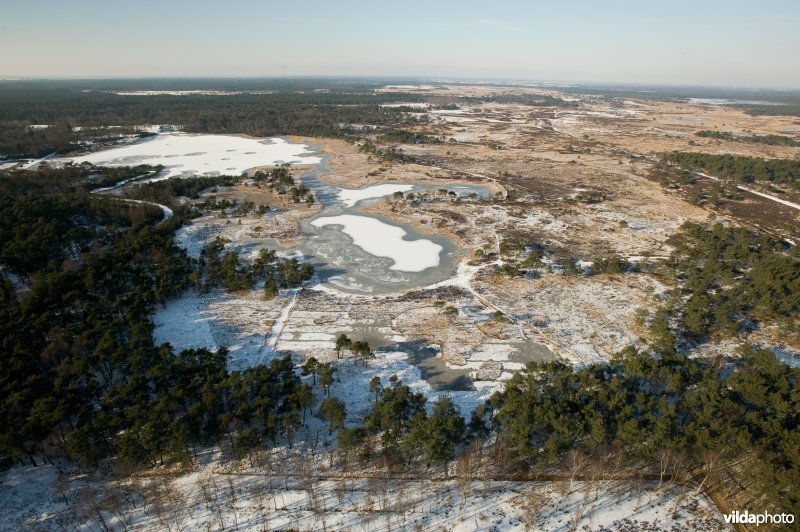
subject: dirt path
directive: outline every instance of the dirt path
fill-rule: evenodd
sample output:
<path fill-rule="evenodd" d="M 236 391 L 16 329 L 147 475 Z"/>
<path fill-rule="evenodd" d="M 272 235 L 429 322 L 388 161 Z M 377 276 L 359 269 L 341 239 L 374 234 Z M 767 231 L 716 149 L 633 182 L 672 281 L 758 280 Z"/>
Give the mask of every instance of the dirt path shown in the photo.
<path fill-rule="evenodd" d="M 737 189 L 756 195 L 761 197 L 781 204 L 800 211 L 800 204 L 795 203 L 767 194 L 755 190 L 741 185 L 736 185 Z M 697 175 L 711 179 L 718 182 L 722 179 L 700 172 L 696 172 Z"/>
<path fill-rule="evenodd" d="M 162 220 L 156 224 L 156 226 L 160 225 L 170 219 L 174 216 L 174 212 L 168 207 L 164 205 L 152 202 L 142 200 L 138 200 L 126 198 L 114 198 L 127 202 L 155 206 L 161 209 L 163 214 Z M 113 198 L 113 196 L 104 196 L 109 197 Z"/>
<path fill-rule="evenodd" d="M 120 197 L 108 194 L 104 194 L 104 192 L 115 188 L 120 185 L 118 184 L 111 187 L 93 190 L 91 193 L 100 195 L 105 198 L 115 200 L 131 203 L 155 206 L 161 210 L 163 214 L 162 220 L 155 225 L 157 226 L 162 224 L 174 216 L 172 209 L 164 205 L 153 202 Z"/>
<path fill-rule="evenodd" d="M 289 316 L 296 303 L 298 294 L 300 290 L 299 288 L 291 289 L 291 298 L 289 302 L 283 310 L 278 318 L 273 324 L 262 351 L 259 355 L 259 364 L 264 364 L 266 356 L 270 353 L 274 351 L 278 340 L 284 329 Z"/>

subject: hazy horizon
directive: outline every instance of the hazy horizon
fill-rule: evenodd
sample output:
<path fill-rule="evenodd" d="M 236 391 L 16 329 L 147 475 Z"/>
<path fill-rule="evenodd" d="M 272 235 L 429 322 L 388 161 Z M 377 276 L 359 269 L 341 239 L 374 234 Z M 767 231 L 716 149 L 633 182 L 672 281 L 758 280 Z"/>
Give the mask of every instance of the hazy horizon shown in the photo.
<path fill-rule="evenodd" d="M 495 2 L 491 7 L 479 2 L 424 3 L 416 0 L 404 3 L 401 9 L 355 1 L 335 3 L 312 1 L 291 4 L 236 0 L 222 5 L 209 2 L 168 2 L 105 3 L 94 0 L 72 3 L 36 0 L 5 7 L 0 29 L 0 46 L 7 51 L 0 67 L 0 79 L 283 78 L 340 77 L 582 83 L 641 85 L 800 89 L 800 72 L 795 59 L 800 49 L 800 3 L 782 0 L 754 3 L 742 1 L 693 3 L 681 1 L 646 4 L 624 0 L 605 5 L 581 1 L 568 6 L 511 1 Z"/>

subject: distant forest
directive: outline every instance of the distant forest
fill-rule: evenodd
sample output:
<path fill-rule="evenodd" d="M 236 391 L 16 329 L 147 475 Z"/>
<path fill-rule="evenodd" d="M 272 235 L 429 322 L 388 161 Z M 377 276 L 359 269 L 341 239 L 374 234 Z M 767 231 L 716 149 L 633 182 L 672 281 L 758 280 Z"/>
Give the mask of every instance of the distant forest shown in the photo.
<path fill-rule="evenodd" d="M 164 124 L 179 125 L 186 132 L 221 134 L 246 134 L 254 136 L 296 135 L 338 138 L 360 136 L 364 127 L 385 127 L 384 140 L 402 143 L 439 142 L 427 136 L 404 135 L 398 127 L 419 118 L 408 117 L 419 110 L 409 107 L 385 107 L 384 104 L 425 102 L 450 108 L 487 102 L 516 103 L 532 106 L 577 106 L 578 103 L 547 95 L 506 94 L 482 98 L 466 97 L 434 97 L 407 92 L 375 92 L 385 82 L 344 80 L 156 80 L 42 81 L 0 82 L 0 158 L 40 157 L 54 152 L 65 153 L 115 142 L 125 135 L 147 136 L 135 126 Z M 185 94 L 124 95 L 116 92 L 139 91 L 220 91 L 226 94 Z"/>
<path fill-rule="evenodd" d="M 360 134 L 358 128 L 366 125 L 396 128 L 409 121 L 409 114 L 419 110 L 407 107 L 382 107 L 389 103 L 429 103 L 439 108 L 455 108 L 487 102 L 514 103 L 536 107 L 575 107 L 581 103 L 549 95 L 508 93 L 478 98 L 423 95 L 411 92 L 375 92 L 387 83 L 407 84 L 419 81 L 350 79 L 145 79 L 141 80 L 0 81 L 0 158 L 40 157 L 53 152 L 67 153 L 85 148 L 90 141 L 95 146 L 117 141 L 123 135 L 141 134 L 133 126 L 169 124 L 180 125 L 187 132 L 265 136 L 289 134 L 341 138 Z M 769 101 L 780 105 L 744 103 L 733 104 L 753 114 L 800 114 L 800 94 L 790 91 L 735 91 L 718 89 L 597 86 L 557 87 L 568 94 L 664 100 L 685 99 L 689 97 L 730 98 L 746 102 Z M 146 91 L 220 91 L 228 94 L 160 94 L 144 96 L 120 95 L 115 92 Z M 775 139 L 764 139 L 770 142 L 781 142 Z"/>
<path fill-rule="evenodd" d="M 735 135 L 729 131 L 702 130 L 695 133 L 696 136 L 721 140 L 745 142 L 772 145 L 778 145 L 794 147 L 800 145 L 800 143 L 790 136 L 770 134 L 766 135 Z"/>
<path fill-rule="evenodd" d="M 412 102 L 422 101 L 420 95 L 400 93 L 378 93 L 359 84 L 345 86 L 280 83 L 273 85 L 228 85 L 224 89 L 213 84 L 206 90 L 251 91 L 255 92 L 225 95 L 203 95 L 199 94 L 134 96 L 114 94 L 111 90 L 123 90 L 113 83 L 101 85 L 99 90 L 87 89 L 73 83 L 31 82 L 10 83 L 0 83 L 0 158 L 37 157 L 56 151 L 63 153 L 79 149 L 82 141 L 105 142 L 116 140 L 123 134 L 137 134 L 133 126 L 148 124 L 177 124 L 187 132 L 225 134 L 247 134 L 255 136 L 290 135 L 341 137 L 352 134 L 351 124 L 380 125 L 402 123 L 404 115 L 401 110 L 380 105 L 399 101 Z M 149 90 L 187 90 L 181 82 L 145 86 Z M 125 83 L 125 90 L 135 90 L 136 84 Z M 31 125 L 49 125 L 46 129 Z"/>
<path fill-rule="evenodd" d="M 800 161 L 788 159 L 765 159 L 745 156 L 723 155 L 689 152 L 672 152 L 664 155 L 664 161 L 689 171 L 702 170 L 712 176 L 743 183 L 754 182 L 784 186 L 789 188 L 796 192 L 800 192 Z"/>

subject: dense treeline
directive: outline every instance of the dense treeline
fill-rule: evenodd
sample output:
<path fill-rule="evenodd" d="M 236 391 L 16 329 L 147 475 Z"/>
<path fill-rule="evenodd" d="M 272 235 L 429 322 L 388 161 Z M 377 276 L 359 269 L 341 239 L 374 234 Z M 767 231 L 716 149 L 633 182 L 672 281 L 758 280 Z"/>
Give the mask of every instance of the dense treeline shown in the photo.
<path fill-rule="evenodd" d="M 800 495 L 796 488 L 800 479 L 800 393 L 800 369 L 790 368 L 778 362 L 770 351 L 747 348 L 734 369 L 672 354 L 649 355 L 629 349 L 611 363 L 576 370 L 562 363 L 530 364 L 510 380 L 504 391 L 493 396 L 477 422 L 496 429 L 498 437 L 511 450 L 514 461 L 510 467 L 525 470 L 562 464 L 578 470 L 593 460 L 607 460 L 619 455 L 630 466 L 646 466 L 666 479 L 684 476 L 688 471 L 699 470 L 698 482 L 709 475 L 722 474 L 724 465 L 744 458 L 744 464 L 733 471 L 756 497 L 748 503 L 755 507 L 800 513 Z"/>
<path fill-rule="evenodd" d="M 729 131 L 722 132 L 711 130 L 702 130 L 695 133 L 695 135 L 700 137 L 717 139 L 721 140 L 736 141 L 773 145 L 778 145 L 794 147 L 800 145 L 794 138 L 788 136 L 771 134 L 765 135 L 735 135 Z"/>
<path fill-rule="evenodd" d="M 167 227 L 157 230 L 133 222 L 125 213 L 139 209 L 114 201 L 114 211 L 101 209 L 106 200 L 90 197 L 88 203 L 69 204 L 80 199 L 44 197 L 32 201 L 59 201 L 64 207 L 57 211 L 45 205 L 40 213 L 27 217 L 4 217 L 2 224 L 3 268 L 28 279 L 29 283 L 4 281 L 0 295 L 2 354 L 0 361 L 0 420 L 0 452 L 6 457 L 32 456 L 48 436 L 66 445 L 81 434 L 79 430 L 105 419 L 104 432 L 93 432 L 99 439 L 122 430 L 122 414 L 138 395 L 140 400 L 152 397 L 146 386 L 148 372 L 158 354 L 152 342 L 152 326 L 148 317 L 156 303 L 179 294 L 187 285 L 192 262 L 173 243 Z M 52 245 L 34 249 L 39 254 L 34 261 L 26 256 L 28 247 L 49 239 Z M 31 235 L 31 242 L 19 241 L 23 234 Z M 132 394 L 119 401 L 128 386 Z M 90 234 L 77 220 L 93 228 Z"/>
<path fill-rule="evenodd" d="M 61 120 L 48 124 L 41 124 L 48 127 L 32 127 L 23 123 L 25 121 L 10 121 L 1 123 L 0 132 L 0 159 L 9 158 L 30 158 L 41 157 L 55 152 L 64 153 L 75 151 L 86 147 L 90 142 L 94 148 L 118 142 L 124 136 L 141 136 L 142 134 L 132 128 L 117 128 L 113 129 L 95 128 L 75 129 L 69 124 Z"/>
<path fill-rule="evenodd" d="M 151 227 L 161 216 L 150 208 L 86 193 L 83 168 L 43 169 L 38 172 L 5 172 L 0 175 L 0 245 L 3 276 L 0 293 L 0 458 L 4 464 L 24 458 L 33 464 L 55 452 L 92 467 L 111 455 L 132 466 L 163 463 L 167 459 L 190 461 L 194 445 L 214 443 L 225 436 L 236 450 L 248 447 L 250 439 L 262 443 L 284 435 L 290 441 L 310 407 L 310 388 L 301 382 L 289 357 L 239 373 L 226 370 L 227 351 L 188 350 L 176 354 L 169 345 L 155 346 L 150 316 L 157 305 L 185 291 L 197 273 L 197 266 L 173 241 L 171 234 L 179 220 Z M 290 261 L 278 261 L 269 252 L 249 267 L 255 277 L 273 269 L 278 280 L 295 283 L 295 275 L 310 276 L 310 270 Z"/>
<path fill-rule="evenodd" d="M 398 101 L 419 101 L 420 95 L 397 93 L 378 93 L 361 86 L 330 86 L 321 82 L 318 86 L 296 91 L 277 84 L 275 90 L 267 88 L 255 93 L 216 95 L 191 94 L 179 96 L 168 95 L 126 96 L 104 91 L 82 91 L 69 85 L 43 86 L 34 84 L 23 88 L 18 84 L 0 85 L 0 156 L 8 157 L 41 156 L 56 151 L 64 153 L 77 149 L 83 142 L 97 137 L 108 140 L 118 138 L 120 134 L 136 134 L 132 126 L 147 124 L 180 124 L 187 132 L 263 136 L 288 134 L 335 137 L 351 135 L 350 124 L 382 125 L 402 121 L 402 112 L 382 104 Z M 31 129 L 29 124 L 46 124 L 54 127 Z M 92 129 L 123 125 L 123 130 Z"/>
<path fill-rule="evenodd" d="M 128 182 L 136 180 L 156 177 L 164 167 L 161 165 L 153 165 L 141 164 L 136 166 L 112 167 L 97 167 L 85 162 L 77 166 L 88 168 L 91 172 L 87 179 L 87 186 L 92 189 L 106 187 L 110 187 L 124 182 Z M 66 166 L 74 166 L 70 161 Z"/>
<path fill-rule="evenodd" d="M 192 277 L 197 288 L 206 291 L 215 286 L 222 286 L 229 292 L 251 290 L 258 282 L 265 282 L 265 295 L 269 297 L 274 296 L 279 289 L 297 287 L 312 277 L 313 269 L 309 264 L 301 263 L 295 259 L 279 259 L 273 250 L 262 249 L 256 259 L 249 264 L 243 263 L 236 251 L 224 251 L 225 241 L 218 236 L 202 249 L 199 260 L 199 267 Z"/>
<path fill-rule="evenodd" d="M 794 103 L 788 103 L 780 105 L 771 105 L 741 104 L 735 106 L 742 109 L 747 113 L 753 116 L 791 116 L 800 117 L 800 104 Z"/>
<path fill-rule="evenodd" d="M 202 191 L 219 186 L 230 186 L 236 183 L 240 178 L 231 176 L 199 176 L 189 179 L 176 177 L 143 183 L 126 189 L 125 195 L 129 198 L 154 202 L 179 207 L 174 198 L 183 197 L 193 199 L 197 199 Z"/>
<path fill-rule="evenodd" d="M 116 229 L 140 227 L 161 219 L 160 209 L 146 205 L 135 205 L 89 194 L 83 183 L 87 177 L 98 170 L 93 167 L 68 167 L 56 171 L 45 167 L 35 172 L 0 172 L 0 264 L 4 269 L 26 278 L 48 267 L 50 262 L 59 263 L 66 259 L 77 260 L 89 244 L 99 247 L 114 244 Z"/>
<path fill-rule="evenodd" d="M 667 337 L 666 344 L 671 343 L 667 322 L 670 317 L 678 320 L 680 332 L 695 338 L 711 335 L 733 335 L 759 321 L 782 323 L 790 331 L 797 327 L 796 318 L 800 310 L 800 260 L 783 249 L 784 245 L 769 237 L 738 228 L 731 228 L 718 224 L 709 229 L 700 225 L 688 223 L 682 229 L 680 242 L 666 264 L 666 270 L 678 287 L 657 319 L 659 335 Z"/>
<path fill-rule="evenodd" d="M 388 162 L 411 163 L 419 163 L 418 159 L 413 156 L 405 154 L 402 150 L 392 146 L 385 149 L 382 149 L 378 147 L 368 139 L 365 139 L 359 147 L 359 150 L 364 153 L 368 153 Z"/>
<path fill-rule="evenodd" d="M 405 130 L 393 128 L 387 128 L 381 132 L 377 139 L 381 142 L 388 143 L 419 144 L 438 144 L 443 142 L 437 137 Z"/>
<path fill-rule="evenodd" d="M 427 398 L 422 393 L 414 392 L 393 375 L 385 384 L 376 376 L 370 381 L 370 390 L 375 399 L 361 426 L 349 427 L 344 426 L 345 409 L 338 399 L 329 397 L 322 403 L 322 414 L 333 430 L 338 430 L 337 441 L 346 468 L 348 456 L 353 450 L 357 451 L 361 460 L 369 461 L 375 456 L 381 459 L 385 467 L 399 470 L 415 459 L 422 458 L 429 467 L 435 463 L 445 465 L 457 455 L 459 448 L 472 438 L 458 408 L 449 397 L 443 397 L 427 409 Z"/>
<path fill-rule="evenodd" d="M 501 95 L 497 95 L 475 98 L 482 102 L 489 102 L 507 104 L 519 104 L 531 106 L 552 107 L 578 107 L 581 102 L 573 100 L 566 100 L 562 98 L 545 94 L 505 94 Z"/>
<path fill-rule="evenodd" d="M 772 183 L 789 187 L 796 192 L 800 191 L 800 161 L 787 159 L 764 159 L 744 156 L 722 155 L 687 152 L 672 152 L 664 155 L 664 160 L 668 163 L 678 166 L 686 170 L 702 170 L 713 176 L 745 183 L 750 182 Z"/>
<path fill-rule="evenodd" d="M 311 387 L 301 381 L 289 356 L 240 372 L 226 371 L 227 351 L 223 349 L 213 352 L 204 349 L 186 350 L 176 355 L 165 345 L 159 351 L 160 358 L 150 366 L 147 378 L 141 378 L 132 391 L 132 386 L 121 387 L 117 403 L 121 408 L 117 413 L 121 421 L 109 427 L 105 416 L 97 415 L 84 430 L 73 432 L 67 442 L 82 461 L 94 464 L 101 457 L 114 452 L 122 462 L 133 466 L 162 464 L 166 461 L 193 462 L 193 446 L 213 444 L 225 437 L 233 451 L 242 456 L 254 447 L 276 443 L 283 434 L 291 444 L 296 433 L 301 427 L 312 403 Z M 108 427 L 122 432 L 107 432 Z"/>

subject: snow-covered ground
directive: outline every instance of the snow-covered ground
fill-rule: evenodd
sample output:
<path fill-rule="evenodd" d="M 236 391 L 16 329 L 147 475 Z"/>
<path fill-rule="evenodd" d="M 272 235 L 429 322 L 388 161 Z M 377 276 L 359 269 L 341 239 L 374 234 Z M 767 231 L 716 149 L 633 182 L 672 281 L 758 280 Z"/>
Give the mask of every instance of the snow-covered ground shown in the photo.
<path fill-rule="evenodd" d="M 214 318 L 206 306 L 204 297 L 194 291 L 189 291 L 179 298 L 171 301 L 157 309 L 152 318 L 155 327 L 154 336 L 157 345 L 164 343 L 170 343 L 176 352 L 193 348 L 204 348 L 215 350 L 218 346 L 211 331 L 211 322 Z"/>
<path fill-rule="evenodd" d="M 478 280 L 474 285 L 483 297 L 503 310 L 507 315 L 516 317 L 541 334 L 543 343 L 556 345 L 554 351 L 578 366 L 607 361 L 610 355 L 628 346 L 641 343 L 634 329 L 635 313 L 638 308 L 651 309 L 656 306 L 665 287 L 649 276 L 635 274 L 625 275 L 613 280 L 598 276 L 573 278 L 547 274 L 542 279 L 530 281 L 506 281 L 501 284 L 490 278 Z"/>
<path fill-rule="evenodd" d="M 238 175 L 250 169 L 261 166 L 272 166 L 280 163 L 317 164 L 322 158 L 310 155 L 307 145 L 290 143 L 282 138 L 262 139 L 239 136 L 174 133 L 163 133 L 128 144 L 78 157 L 66 159 L 77 163 L 88 162 L 96 165 L 111 166 L 132 166 L 140 164 L 161 165 L 166 167 L 156 179 L 190 175 Z"/>
<path fill-rule="evenodd" d="M 21 165 L 20 168 L 26 170 L 31 169 L 35 167 L 41 163 L 55 156 L 57 152 L 53 152 L 41 158 L 31 160 Z"/>
<path fill-rule="evenodd" d="M 388 386 L 390 377 L 395 376 L 413 391 L 427 396 L 429 407 L 444 396 L 449 396 L 467 420 L 475 408 L 487 400 L 496 391 L 500 389 L 500 384 L 496 382 L 480 381 L 475 382 L 477 390 L 461 391 L 446 391 L 433 389 L 430 384 L 423 379 L 420 369 L 409 362 L 407 353 L 399 352 L 378 352 L 375 358 L 365 361 L 349 359 L 336 362 L 336 381 L 329 392 L 345 402 L 348 413 L 348 424 L 361 425 L 372 404 L 369 382 L 375 376 L 380 377 L 384 386 Z"/>
<path fill-rule="evenodd" d="M 343 232 L 353 239 L 354 244 L 373 256 L 391 258 L 395 263 L 388 269 L 406 272 L 419 272 L 439 265 L 442 246 L 426 239 L 419 239 L 411 241 L 405 239 L 407 232 L 402 228 L 385 223 L 375 218 L 363 216 L 346 214 L 342 215 L 321 217 L 312 221 L 311 225 L 319 228 L 329 225 L 341 225 Z"/>
<path fill-rule="evenodd" d="M 284 454 L 280 451 L 255 466 L 234 463 L 220 464 L 217 456 L 201 457 L 202 463 L 188 474 L 144 476 L 124 481 L 102 481 L 70 470 L 64 465 L 14 468 L 3 477 L 0 487 L 0 530 L 196 530 L 428 530 L 542 530 L 555 531 L 582 530 L 730 530 L 707 497 L 670 485 L 640 484 L 629 481 L 577 481 L 537 482 L 457 479 L 394 480 L 377 473 L 338 477 L 329 475 L 315 476 L 309 458 L 325 458 L 322 451 L 315 457 Z M 305 474 L 285 475 L 292 469 L 306 469 Z M 460 474 L 473 475 L 468 469 Z"/>
<path fill-rule="evenodd" d="M 154 337 L 157 345 L 169 342 L 176 351 L 191 348 L 206 348 L 212 350 L 222 347 L 229 349 L 228 364 L 229 370 L 240 370 L 267 362 L 278 353 L 274 350 L 273 327 L 293 301 L 293 291 L 282 291 L 278 297 L 265 302 L 259 290 L 241 294 L 226 294 L 221 288 L 206 294 L 201 294 L 191 291 L 157 309 L 151 318 L 155 326 Z"/>

